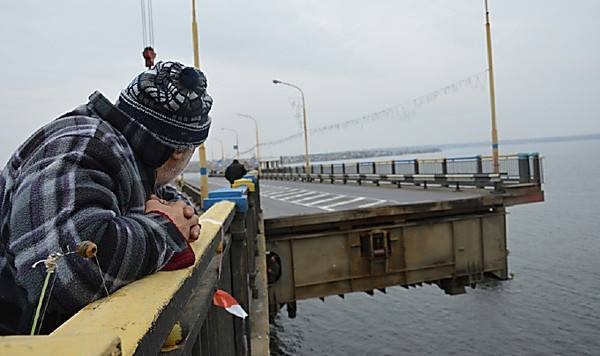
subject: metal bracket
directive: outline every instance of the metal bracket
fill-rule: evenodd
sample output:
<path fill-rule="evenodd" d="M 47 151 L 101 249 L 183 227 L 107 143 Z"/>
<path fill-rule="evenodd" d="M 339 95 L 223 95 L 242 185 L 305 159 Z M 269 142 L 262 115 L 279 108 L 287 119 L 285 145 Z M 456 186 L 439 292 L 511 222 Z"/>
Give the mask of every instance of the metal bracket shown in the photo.
<path fill-rule="evenodd" d="M 391 243 L 389 233 L 389 231 L 383 230 L 371 230 L 373 231 L 366 232 L 360 235 L 361 247 L 361 255 L 371 260 L 378 259 L 387 259 L 391 254 Z"/>

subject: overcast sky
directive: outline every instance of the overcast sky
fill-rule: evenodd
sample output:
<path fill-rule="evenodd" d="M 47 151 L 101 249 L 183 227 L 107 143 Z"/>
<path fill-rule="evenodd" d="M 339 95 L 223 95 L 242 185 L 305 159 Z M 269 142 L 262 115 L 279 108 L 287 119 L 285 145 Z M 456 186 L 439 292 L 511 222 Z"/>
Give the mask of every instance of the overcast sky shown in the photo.
<path fill-rule="evenodd" d="M 232 156 L 233 134 L 220 128 L 236 128 L 240 134 L 240 147 L 243 152 L 255 143 L 253 123 L 235 113 L 249 113 L 259 121 L 261 141 L 275 140 L 303 131 L 292 102 L 299 96 L 294 88 L 272 85 L 272 78 L 295 83 L 305 91 L 309 130 L 345 121 L 403 103 L 411 111 L 410 116 L 385 117 L 340 129 L 311 134 L 309 145 L 311 153 L 355 149 L 489 140 L 490 134 L 489 98 L 486 80 L 482 85 L 462 86 L 416 108 L 414 99 L 487 69 L 483 0 L 378 0 L 369 2 L 344 0 L 198 1 L 201 66 L 209 79 L 209 91 L 214 98 L 213 125 L 207 144 L 209 157 L 220 156 L 220 139 L 225 145 L 225 156 Z M 0 161 L 2 165 L 21 142 L 44 123 L 86 101 L 89 94 L 97 89 L 114 101 L 123 87 L 143 68 L 140 1 L 44 1 L 22 0 L 3 3 L 0 13 L 0 121 Z M 598 23 L 600 0 L 490 0 L 496 82 L 499 137 L 506 139 L 592 133 L 600 133 L 600 70 L 600 30 Z M 174 59 L 192 65 L 191 0 L 153 0 L 155 47 L 160 60 Z M 261 148 L 264 156 L 303 153 L 303 140 L 299 138 Z"/>

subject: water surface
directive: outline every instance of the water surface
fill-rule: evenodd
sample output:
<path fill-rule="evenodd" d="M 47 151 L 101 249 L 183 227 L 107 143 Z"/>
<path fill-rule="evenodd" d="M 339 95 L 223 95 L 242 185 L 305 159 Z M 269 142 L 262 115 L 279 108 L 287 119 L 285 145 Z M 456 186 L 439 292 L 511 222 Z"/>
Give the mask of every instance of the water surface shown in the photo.
<path fill-rule="evenodd" d="M 298 302 L 298 317 L 290 320 L 283 309 L 272 328 L 271 352 L 275 355 L 406 355 L 416 354 L 439 355 L 600 355 L 600 183 L 600 140 L 501 146 L 503 152 L 510 153 L 539 151 L 544 157 L 546 202 L 509 208 L 507 217 L 509 257 L 509 271 L 515 275 L 513 280 L 467 290 L 466 294 L 455 296 L 444 295 L 441 289 L 431 286 L 407 290 L 399 287 L 388 288 L 388 294 L 376 293 L 373 298 L 363 293 L 348 294 L 344 300 L 329 296 L 324 303 L 317 299 Z M 487 147 L 446 151 L 442 154 L 449 157 L 487 153 Z"/>

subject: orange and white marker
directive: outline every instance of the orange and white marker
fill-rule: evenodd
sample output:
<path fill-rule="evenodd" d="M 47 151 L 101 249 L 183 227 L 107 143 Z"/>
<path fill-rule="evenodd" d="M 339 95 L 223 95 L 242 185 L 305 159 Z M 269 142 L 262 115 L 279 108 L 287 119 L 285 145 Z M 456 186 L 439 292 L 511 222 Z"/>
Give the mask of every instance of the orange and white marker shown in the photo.
<path fill-rule="evenodd" d="M 217 289 L 213 297 L 213 305 L 224 308 L 227 312 L 243 319 L 247 318 L 247 313 L 231 295 L 223 290 Z"/>

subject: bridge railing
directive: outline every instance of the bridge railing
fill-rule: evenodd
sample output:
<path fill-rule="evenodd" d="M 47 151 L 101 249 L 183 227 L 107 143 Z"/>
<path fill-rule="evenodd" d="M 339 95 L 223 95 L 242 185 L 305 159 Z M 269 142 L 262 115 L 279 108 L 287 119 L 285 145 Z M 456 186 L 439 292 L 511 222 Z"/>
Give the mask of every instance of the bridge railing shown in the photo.
<path fill-rule="evenodd" d="M 41 336 L 16 336 L 0 337 L 0 353 L 27 355 L 46 354 L 51 350 L 55 354 L 86 355 L 155 355 L 167 352 L 171 355 L 249 355 L 251 346 L 249 318 L 243 319 L 232 316 L 223 309 L 214 306 L 212 300 L 215 290 L 221 289 L 231 294 L 248 314 L 256 288 L 254 280 L 256 273 L 256 240 L 258 228 L 258 195 L 249 185 L 212 191 L 205 201 L 206 211 L 200 216 L 201 232 L 199 239 L 191 244 L 196 257 L 194 265 L 184 269 L 166 272 L 158 272 L 123 287 L 109 296 L 91 303 L 84 308 L 50 334 Z M 197 203 L 200 198 L 197 188 L 185 183 L 183 188 Z"/>
<path fill-rule="evenodd" d="M 262 172 L 262 178 L 271 179 L 329 182 L 355 182 L 359 184 L 366 182 L 373 183 L 378 185 L 383 182 L 395 184 L 399 187 L 403 184 L 423 185 L 425 188 L 429 184 L 454 187 L 467 186 L 500 189 L 506 184 L 525 183 L 541 184 L 543 180 L 542 171 L 542 159 L 538 153 L 521 153 L 500 156 L 500 173 L 493 173 L 492 156 L 476 156 L 430 159 L 418 159 L 379 161 L 368 161 L 345 163 L 319 164 L 312 164 L 308 170 L 303 166 L 283 166 L 264 168 Z"/>

